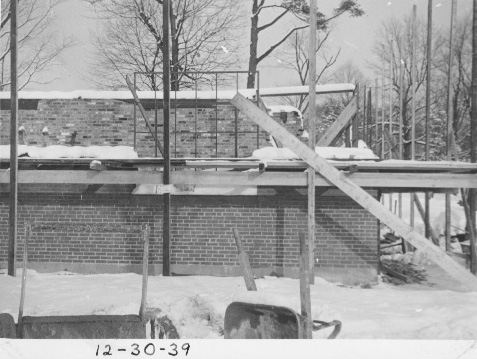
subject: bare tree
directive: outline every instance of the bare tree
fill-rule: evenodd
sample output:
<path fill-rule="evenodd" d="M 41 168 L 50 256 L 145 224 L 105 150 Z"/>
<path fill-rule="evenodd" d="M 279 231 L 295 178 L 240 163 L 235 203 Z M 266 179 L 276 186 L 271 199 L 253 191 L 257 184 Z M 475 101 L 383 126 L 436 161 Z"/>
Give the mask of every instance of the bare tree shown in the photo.
<path fill-rule="evenodd" d="M 454 50 L 455 56 L 454 61 L 455 71 L 453 87 L 454 87 L 452 103 L 453 111 L 453 121 L 452 125 L 456 140 L 456 143 L 461 156 L 468 158 L 470 154 L 470 128 L 471 94 L 472 50 L 472 16 L 469 15 L 459 19 L 454 37 Z M 436 84 L 444 84 L 447 82 L 449 49 L 447 46 L 443 46 L 436 58 L 436 62 L 437 70 L 435 75 L 436 79 Z M 444 86 L 434 86 L 434 91 L 437 98 L 445 99 L 447 95 L 447 88 Z M 437 103 L 442 111 L 447 111 L 447 104 L 445 100 Z M 449 44 L 449 32 L 445 31 L 442 36 L 445 44 Z"/>
<path fill-rule="evenodd" d="M 309 54 L 308 50 L 309 42 L 309 33 L 305 30 L 300 30 L 295 32 L 294 36 L 289 37 L 285 47 L 279 53 L 277 59 L 281 67 L 293 69 L 297 76 L 299 84 L 303 86 L 308 84 L 309 70 Z M 316 83 L 321 84 L 326 83 L 328 79 L 327 75 L 330 69 L 336 62 L 341 51 L 337 49 L 336 53 L 328 54 L 326 50 L 326 42 L 330 35 L 330 31 L 325 31 L 317 36 L 316 51 L 318 55 L 317 68 Z M 291 105 L 297 108 L 304 113 L 308 107 L 308 94 L 304 95 L 294 96 L 286 96 L 284 100 Z"/>
<path fill-rule="evenodd" d="M 387 73 L 392 61 L 393 72 L 390 79 L 392 84 L 392 88 L 395 94 L 394 98 L 398 98 L 400 90 L 399 71 L 401 63 L 403 70 L 403 94 L 402 107 L 404 151 L 403 158 L 409 159 L 411 155 L 411 110 L 410 108 L 412 99 L 411 62 L 412 34 L 411 20 L 410 16 L 400 19 L 394 18 L 383 22 L 377 33 L 375 44 L 373 50 L 376 59 L 369 64 L 373 68 L 378 76 L 381 76 L 382 66 L 384 62 L 386 70 L 385 77 L 389 77 Z M 424 126 L 425 112 L 424 95 L 426 75 L 426 69 L 427 49 L 426 44 L 427 34 L 426 25 L 420 21 L 417 22 L 416 65 L 416 77 L 414 85 L 416 90 L 416 139 L 420 144 L 425 137 Z M 433 62 L 433 67 L 436 68 L 438 55 L 444 45 L 443 38 L 435 31 L 432 56 Z M 394 106 L 393 113 L 399 114 L 399 105 Z M 434 106 L 437 97 L 433 96 L 434 99 L 433 104 Z"/>
<path fill-rule="evenodd" d="M 55 61 L 64 50 L 73 45 L 73 39 L 60 38 L 53 30 L 54 18 L 54 10 L 61 0 L 51 0 L 47 2 L 39 0 L 23 0 L 19 3 L 17 15 L 18 37 L 18 70 L 19 84 L 18 88 L 22 89 L 29 84 L 35 83 L 40 84 L 44 84 L 52 82 L 56 78 L 39 79 L 39 74 L 48 67 L 56 65 Z M 8 89 L 10 84 L 10 0 L 4 0 L 1 4 L 0 43 L 0 91 Z"/>
<path fill-rule="evenodd" d="M 240 3 L 233 0 L 175 0 L 171 7 L 171 90 L 177 90 L 182 87 L 191 87 L 194 82 L 194 76 L 188 73 L 227 69 L 241 59 L 238 51 L 241 34 L 242 9 Z M 105 20 L 104 32 L 97 36 L 95 42 L 95 75 L 98 83 L 105 87 L 117 89 L 126 87 L 125 76 L 134 72 L 162 72 L 163 37 L 162 32 L 162 18 L 163 0 L 85 0 L 94 5 L 97 14 Z M 139 87 L 151 89 L 159 89 L 161 85 L 160 76 L 140 77 Z"/>
<path fill-rule="evenodd" d="M 255 85 L 255 74 L 257 70 L 258 64 L 266 58 L 289 38 L 293 34 L 298 30 L 307 28 L 309 26 L 308 22 L 309 6 L 307 0 L 282 0 L 279 4 L 275 1 L 257 0 L 252 0 L 251 32 L 250 37 L 250 45 L 247 88 L 253 88 Z M 284 21 L 286 15 L 292 15 L 297 21 L 286 21 L 291 25 L 289 31 L 276 42 L 269 46 L 260 56 L 258 52 L 259 35 L 264 31 L 271 28 L 276 24 Z M 364 13 L 356 0 L 342 0 L 339 6 L 334 9 L 332 15 L 327 17 L 320 11 L 317 12 L 317 26 L 318 30 L 325 30 L 331 21 L 348 12 L 352 16 L 360 16 Z M 266 24 L 259 25 L 260 14 L 265 11 L 272 11 L 277 9 L 281 12 Z"/>

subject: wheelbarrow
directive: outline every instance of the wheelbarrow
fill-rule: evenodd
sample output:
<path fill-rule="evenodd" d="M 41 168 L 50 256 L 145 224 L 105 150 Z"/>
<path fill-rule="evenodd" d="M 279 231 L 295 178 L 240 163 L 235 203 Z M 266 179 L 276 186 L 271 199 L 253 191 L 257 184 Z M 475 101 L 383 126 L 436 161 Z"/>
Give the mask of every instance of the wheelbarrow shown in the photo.
<path fill-rule="evenodd" d="M 224 327 L 224 339 L 302 339 L 306 338 L 305 318 L 304 318 L 293 310 L 287 307 L 262 304 L 239 302 L 233 302 L 226 308 Z M 313 331 L 327 328 L 334 327 L 333 331 L 328 337 L 328 339 L 335 339 L 340 332 L 342 326 L 340 321 L 325 322 L 316 320 L 313 320 Z"/>
<path fill-rule="evenodd" d="M 23 270 L 19 317 L 16 326 L 12 316 L 6 313 L 0 314 L 0 337 L 9 338 L 40 339 L 146 339 L 146 328 L 145 311 L 147 292 L 149 239 L 150 229 L 148 225 L 142 225 L 142 235 L 144 240 L 142 294 L 139 315 L 86 315 L 64 316 L 23 316 L 23 307 L 25 295 L 27 252 L 28 239 L 31 233 L 31 225 L 27 222 L 26 229 L 26 235 L 23 256 Z"/>
<path fill-rule="evenodd" d="M 309 282 L 308 255 L 306 248 L 306 242 L 304 234 L 300 232 L 300 296 L 302 308 L 302 315 L 287 307 L 260 303 L 254 303 L 238 301 L 232 303 L 227 307 L 224 320 L 224 339 L 312 339 L 312 331 L 335 327 L 327 339 L 335 339 L 341 331 L 341 322 L 336 320 L 329 322 L 307 319 L 311 317 L 311 303 Z M 238 250 L 238 256 L 243 269 L 244 278 L 248 291 L 257 291 L 247 254 L 244 250 L 242 242 L 237 229 L 233 229 L 234 236 Z"/>

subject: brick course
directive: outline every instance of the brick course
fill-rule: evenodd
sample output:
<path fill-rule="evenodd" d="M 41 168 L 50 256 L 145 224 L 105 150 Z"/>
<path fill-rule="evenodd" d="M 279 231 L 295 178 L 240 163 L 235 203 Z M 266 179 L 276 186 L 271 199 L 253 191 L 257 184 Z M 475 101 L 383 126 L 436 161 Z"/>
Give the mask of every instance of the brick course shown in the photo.
<path fill-rule="evenodd" d="M 232 228 L 238 228 L 253 268 L 273 268 L 277 274 L 282 274 L 284 269 L 298 267 L 298 232 L 307 230 L 307 199 L 292 188 L 277 188 L 276 196 L 173 196 L 171 209 L 172 265 L 238 266 Z M 42 262 L 138 264 L 143 260 L 140 234 L 121 231 L 121 226 L 138 225 L 148 222 L 151 227 L 150 263 L 160 265 L 162 254 L 162 196 L 133 196 L 120 189 L 108 194 L 81 194 L 81 186 L 70 185 L 68 193 L 38 192 L 44 190 L 45 186 L 35 190 L 29 185 L 29 192 L 20 186 L 18 259 L 21 260 L 23 237 L 23 225 L 25 221 L 94 224 L 116 224 L 119 231 L 112 233 L 70 233 L 54 231 L 35 233 L 29 247 L 29 262 Z M 347 197 L 323 195 L 317 198 L 316 217 L 316 256 L 318 269 L 344 269 L 351 270 L 376 268 L 376 220 Z M 0 262 L 6 261 L 8 237 L 8 193 L 3 192 L 0 197 Z"/>
<path fill-rule="evenodd" d="M 19 126 L 25 126 L 25 144 L 43 146 L 44 140 L 41 132 L 46 126 L 49 131 L 48 141 L 50 145 L 70 145 L 73 133 L 76 131 L 75 145 L 87 146 L 92 145 L 114 146 L 119 145 L 134 146 L 134 105 L 128 102 L 116 100 L 97 100 L 79 99 L 41 100 L 22 100 L 19 109 Z M 224 102 L 212 106 L 209 101 L 198 100 L 196 109 L 194 104 L 179 104 L 184 107 L 174 108 L 174 102 L 170 113 L 171 145 L 171 156 L 176 157 L 235 157 L 235 127 L 237 127 L 237 137 L 238 157 L 249 157 L 257 147 L 257 132 L 259 136 L 258 147 L 269 146 L 269 135 L 263 130 L 257 130 L 257 126 L 228 103 Z M 139 156 L 154 156 L 154 141 L 146 126 L 145 122 L 137 109 L 137 136 L 136 145 Z M 9 144 L 9 129 L 10 117 L 9 104 L 2 100 L 3 105 L 0 109 L 0 144 Z M 285 125 L 292 133 L 297 134 L 301 124 L 291 112 Z M 159 108 L 157 115 L 157 125 L 158 138 L 162 143 L 163 135 L 163 110 Z M 155 119 L 155 107 L 149 100 L 146 113 L 150 122 L 154 127 Z M 22 103 L 25 101 L 35 101 L 35 105 Z M 278 113 L 275 118 L 283 124 Z"/>

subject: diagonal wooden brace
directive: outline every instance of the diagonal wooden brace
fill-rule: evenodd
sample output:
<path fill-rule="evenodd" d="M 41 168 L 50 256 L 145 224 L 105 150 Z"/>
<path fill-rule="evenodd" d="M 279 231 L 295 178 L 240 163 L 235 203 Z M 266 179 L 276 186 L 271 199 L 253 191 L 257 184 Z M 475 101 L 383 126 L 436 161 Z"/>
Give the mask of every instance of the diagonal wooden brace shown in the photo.
<path fill-rule="evenodd" d="M 303 143 L 275 121 L 240 94 L 236 94 L 231 103 L 245 115 L 275 137 L 311 166 L 322 176 L 346 194 L 382 222 L 388 226 L 412 245 L 418 249 L 425 251 L 429 259 L 445 271 L 456 280 L 472 290 L 477 291 L 477 278 L 464 268 L 441 249 L 429 241 L 422 235 L 394 214 L 364 190 L 352 181 L 344 174 L 331 165 L 323 158 L 310 149 Z"/>
<path fill-rule="evenodd" d="M 148 120 L 146 112 L 139 99 L 136 90 L 130 80 L 128 76 L 126 76 L 126 81 L 129 88 L 133 96 L 134 100 L 134 101 L 138 107 L 146 123 L 146 125 L 149 131 L 153 137 L 162 156 L 164 157 L 164 152 L 162 146 L 160 142 L 156 137 L 156 135 L 151 125 Z"/>

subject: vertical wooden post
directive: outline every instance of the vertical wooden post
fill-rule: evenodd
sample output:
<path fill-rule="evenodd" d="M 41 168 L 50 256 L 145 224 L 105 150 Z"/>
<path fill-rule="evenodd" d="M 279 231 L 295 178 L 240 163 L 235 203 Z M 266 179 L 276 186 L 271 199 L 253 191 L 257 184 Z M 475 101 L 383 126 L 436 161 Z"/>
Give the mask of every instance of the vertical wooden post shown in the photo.
<path fill-rule="evenodd" d="M 367 143 L 369 147 L 368 137 L 367 135 L 369 130 L 368 126 L 367 107 L 367 87 L 368 86 L 364 85 L 363 92 L 363 107 L 362 136 L 363 141 Z"/>
<path fill-rule="evenodd" d="M 453 125 L 453 98 L 454 94 L 453 87 L 454 82 L 453 80 L 454 50 L 453 37 L 455 33 L 457 4 L 456 0 L 452 0 L 452 2 L 450 32 L 449 47 L 449 52 L 448 81 L 447 85 L 448 87 L 447 110 L 447 136 L 446 143 L 447 151 L 446 149 L 447 160 L 450 161 L 452 157 L 452 147 Z M 450 236 L 451 220 L 451 203 L 450 194 L 446 192 L 445 209 L 446 250 L 450 250 L 451 234 Z"/>
<path fill-rule="evenodd" d="M 432 61 L 431 57 L 432 51 L 432 10 L 433 4 L 432 0 L 428 0 L 428 11 L 427 42 L 426 77 L 426 138 L 425 155 L 426 161 L 430 161 L 430 121 L 431 123 L 430 114 L 430 103 L 431 81 L 431 69 Z M 430 194 L 427 190 L 425 193 L 425 216 L 424 220 L 425 226 L 425 235 L 427 239 L 431 236 L 430 229 Z"/>
<path fill-rule="evenodd" d="M 394 78 L 393 54 L 393 49 L 394 45 L 393 41 L 391 41 L 391 49 L 392 47 L 390 54 L 390 66 L 389 71 L 390 69 L 389 75 L 390 73 L 389 86 L 389 132 L 392 139 L 393 137 L 393 106 L 392 97 Z M 389 158 L 392 159 L 392 154 L 394 149 L 390 149 L 389 154 Z M 388 146 L 392 146 L 391 142 Z"/>
<path fill-rule="evenodd" d="M 11 0 L 10 7 L 10 19 L 11 25 L 10 44 L 11 58 L 10 113 L 10 184 L 9 188 L 10 192 L 9 199 L 9 234 L 8 257 L 8 275 L 12 276 L 16 276 L 16 252 L 17 234 L 18 180 L 17 176 L 18 172 L 18 89 L 17 66 L 17 0 Z"/>
<path fill-rule="evenodd" d="M 26 284 L 27 269 L 28 255 L 28 246 L 31 234 L 31 224 L 28 220 L 25 224 L 25 236 L 23 252 L 23 266 L 22 277 L 21 292 L 19 310 L 18 318 L 17 323 L 17 338 L 21 338 L 22 330 L 22 324 L 24 304 L 25 300 Z"/>
<path fill-rule="evenodd" d="M 368 121 L 367 119 L 368 127 L 368 136 L 369 148 L 372 148 L 372 101 L 372 87 L 370 86 L 368 90 L 367 103 L 368 111 L 367 109 L 368 117 Z"/>
<path fill-rule="evenodd" d="M 381 158 L 384 159 L 385 153 L 385 133 L 384 135 L 385 129 L 385 66 L 384 53 L 383 51 L 382 66 L 381 83 L 382 87 L 381 91 L 381 112 L 382 110 L 381 117 Z"/>
<path fill-rule="evenodd" d="M 399 60 L 400 67 L 399 72 L 400 70 L 399 77 L 399 88 L 400 86 L 399 93 L 399 159 L 403 159 L 403 125 L 404 121 L 403 116 L 404 105 L 403 107 L 404 88 L 403 90 L 404 84 L 404 75 L 403 66 L 402 51 L 401 42 L 399 45 L 400 62 Z"/>
<path fill-rule="evenodd" d="M 357 147 L 359 136 L 360 113 L 360 112 L 360 83 L 356 84 L 356 88 L 355 92 L 356 92 L 357 105 L 357 109 L 356 113 L 353 118 L 352 123 L 352 132 L 351 147 Z"/>
<path fill-rule="evenodd" d="M 164 119 L 164 163 L 163 182 L 165 185 L 170 184 L 170 63 L 169 40 L 170 8 L 170 0 L 164 0 L 163 3 L 163 103 L 164 107 L 163 111 Z M 164 206 L 163 211 L 163 276 L 171 276 L 170 255 L 171 251 L 170 244 L 170 202 L 171 198 L 170 193 L 164 193 L 163 198 L 163 202 Z"/>
<path fill-rule="evenodd" d="M 142 290 L 141 303 L 139 313 L 140 320 L 144 320 L 144 316 L 146 308 L 147 300 L 147 292 L 149 260 L 149 246 L 150 232 L 150 228 L 148 224 L 143 224 L 141 227 L 141 233 L 143 244 L 143 262 L 142 285 Z"/>
<path fill-rule="evenodd" d="M 303 232 L 299 232 L 300 246 L 300 294 L 301 310 L 301 314 L 305 321 L 304 326 L 305 326 L 304 331 L 305 339 L 312 339 L 312 326 L 313 322 L 311 308 L 311 298 L 309 278 L 310 275 L 309 270 L 309 265 L 308 260 L 309 258 L 307 248 L 307 241 Z"/>
<path fill-rule="evenodd" d="M 316 15 L 317 7 L 316 0 L 310 0 L 310 30 L 309 53 L 310 68 L 309 79 L 309 147 L 315 152 L 316 138 L 316 119 L 317 115 L 316 106 L 316 43 L 317 19 Z M 315 235 L 315 181 L 316 177 L 315 170 L 309 165 L 308 170 L 308 248 L 309 279 L 311 284 L 314 284 L 314 257 Z"/>
<path fill-rule="evenodd" d="M 415 160 L 416 152 L 415 146 L 416 136 L 416 88 L 415 84 L 416 80 L 416 54 L 417 20 L 417 5 L 413 5 L 412 20 L 412 33 L 411 66 L 411 84 L 412 88 L 411 115 L 411 160 Z M 415 212 L 415 208 L 413 198 L 415 193 L 410 193 L 410 224 L 414 229 Z"/>
<path fill-rule="evenodd" d="M 375 82 L 375 151 L 378 155 L 379 153 L 379 128 L 378 103 L 378 97 L 379 99 L 378 92 L 378 80 L 376 77 Z M 381 155 L 381 159 L 383 159 Z"/>
<path fill-rule="evenodd" d="M 472 40 L 472 80 L 471 84 L 472 88 L 471 97 L 471 113 L 470 136 L 470 154 L 472 163 L 477 163 L 477 0 L 473 0 L 473 17 Z M 469 204 L 470 216 L 475 226 L 476 222 L 477 198 L 477 191 L 474 189 L 469 189 Z M 471 257 L 471 266 L 476 266 L 477 260 L 476 256 Z M 473 245 L 476 246 L 475 240 Z"/>

